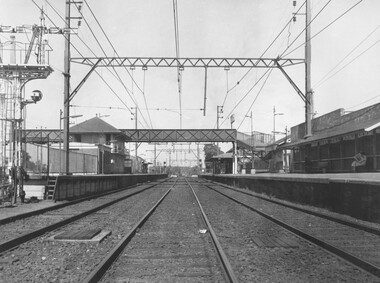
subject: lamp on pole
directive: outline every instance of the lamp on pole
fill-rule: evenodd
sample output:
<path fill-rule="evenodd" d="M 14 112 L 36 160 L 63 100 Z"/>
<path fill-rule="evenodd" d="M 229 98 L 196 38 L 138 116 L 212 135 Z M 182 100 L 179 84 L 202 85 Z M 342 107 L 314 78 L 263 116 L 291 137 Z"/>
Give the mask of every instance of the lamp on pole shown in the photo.
<path fill-rule="evenodd" d="M 20 84 L 18 101 L 14 104 L 19 108 L 15 110 L 15 116 L 17 112 L 19 116 L 12 121 L 12 130 L 13 148 L 12 159 L 11 176 L 13 184 L 14 193 L 12 203 L 16 204 L 17 200 L 17 190 L 21 196 L 23 192 L 23 171 L 24 173 L 23 165 L 23 161 L 22 130 L 23 126 L 22 125 L 24 121 L 23 114 L 24 107 L 29 104 L 35 104 L 42 99 L 42 92 L 39 90 L 35 90 L 32 92 L 31 99 L 23 100 L 23 95 L 22 95 L 24 87 L 27 81 Z"/>
<path fill-rule="evenodd" d="M 275 142 L 276 138 L 275 122 L 275 117 L 278 115 L 284 115 L 284 113 L 277 113 L 274 105 L 273 110 L 273 143 Z"/>
<path fill-rule="evenodd" d="M 62 124 L 62 120 L 66 119 L 75 118 L 81 117 L 84 115 L 73 115 L 66 117 L 63 116 L 63 112 L 61 108 L 60 110 L 60 114 L 59 129 L 60 136 L 59 141 L 59 173 L 60 175 L 62 171 L 61 164 L 62 166 L 61 157 L 61 140 Z"/>

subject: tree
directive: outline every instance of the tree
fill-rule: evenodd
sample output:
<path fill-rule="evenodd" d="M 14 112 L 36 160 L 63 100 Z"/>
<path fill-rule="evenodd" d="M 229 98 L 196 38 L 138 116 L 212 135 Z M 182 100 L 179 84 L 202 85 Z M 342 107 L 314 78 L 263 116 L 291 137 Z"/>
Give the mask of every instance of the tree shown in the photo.
<path fill-rule="evenodd" d="M 205 144 L 205 145 L 203 149 L 205 156 L 205 161 L 207 161 L 211 160 L 212 157 L 216 155 L 221 154 L 223 153 L 217 145 L 213 144 Z"/>

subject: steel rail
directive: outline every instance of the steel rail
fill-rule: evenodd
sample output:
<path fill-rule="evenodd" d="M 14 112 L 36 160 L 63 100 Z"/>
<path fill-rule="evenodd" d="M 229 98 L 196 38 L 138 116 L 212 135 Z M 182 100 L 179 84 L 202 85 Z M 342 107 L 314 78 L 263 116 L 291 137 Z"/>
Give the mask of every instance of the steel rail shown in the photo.
<path fill-rule="evenodd" d="M 209 186 L 205 184 L 205 186 L 214 191 L 253 211 L 271 221 L 293 233 L 322 248 L 340 257 L 354 265 L 380 278 L 380 268 L 366 261 L 359 258 L 352 254 L 341 249 L 322 240 L 315 237 L 292 226 L 263 212 L 248 205 Z"/>
<path fill-rule="evenodd" d="M 115 200 L 106 203 L 84 212 L 68 218 L 45 227 L 41 228 L 8 241 L 0 244 L 0 255 L 4 252 L 14 248 L 24 243 L 34 239 L 46 233 L 62 227 L 77 220 L 82 218 L 91 214 L 114 204 L 135 195 L 143 192 L 158 185 L 159 184 L 154 184 L 146 188 Z"/>
<path fill-rule="evenodd" d="M 107 271 L 125 248 L 126 246 L 134 236 L 139 228 L 144 224 L 159 205 L 166 197 L 170 193 L 172 189 L 176 184 L 177 180 L 170 188 L 156 203 L 134 226 L 127 235 L 123 237 L 120 241 L 96 267 L 85 279 L 81 281 L 83 283 L 96 282 L 100 281 Z"/>
<path fill-rule="evenodd" d="M 190 188 L 196 200 L 201 212 L 203 218 L 209 230 L 213 243 L 221 261 L 224 268 L 226 274 L 230 282 L 239 282 L 236 276 L 235 275 L 231 265 L 225 253 L 224 252 L 222 247 L 208 219 L 198 198 L 193 188 L 186 178 L 185 180 Z"/>
<path fill-rule="evenodd" d="M 273 203 L 279 205 L 299 211 L 315 216 L 326 219 L 332 221 L 357 229 L 379 236 L 380 236 L 380 231 L 378 228 L 372 227 L 351 221 L 332 216 L 302 208 L 289 204 L 288 204 L 261 196 L 254 195 L 248 192 L 220 183 L 210 181 L 206 181 L 212 183 L 244 194 Z"/>

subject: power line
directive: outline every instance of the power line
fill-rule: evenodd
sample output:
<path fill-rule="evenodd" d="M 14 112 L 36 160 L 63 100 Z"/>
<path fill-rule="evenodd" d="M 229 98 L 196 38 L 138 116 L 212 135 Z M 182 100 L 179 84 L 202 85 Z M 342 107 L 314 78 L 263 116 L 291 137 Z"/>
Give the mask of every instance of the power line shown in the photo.
<path fill-rule="evenodd" d="M 281 30 L 268 46 L 263 52 L 260 57 L 261 59 L 265 54 L 272 46 L 275 42 L 289 25 L 293 19 L 293 17 L 291 17 L 284 27 Z M 250 72 L 253 68 L 250 68 L 243 76 L 240 80 L 238 80 L 236 84 L 230 89 L 229 89 L 227 93 L 231 91 L 239 85 L 241 81 L 245 79 L 246 77 Z M 303 3 L 296 12 L 297 14 L 301 9 L 306 3 L 306 1 L 303 2 Z"/>
<path fill-rule="evenodd" d="M 331 2 L 333 0 L 329 0 L 319 11 L 311 20 L 305 27 L 291 43 L 283 52 L 280 56 L 280 57 L 284 57 L 288 56 L 291 52 L 288 53 L 284 55 L 284 54 L 295 42 L 303 33 L 312 23 Z M 306 43 L 304 43 L 300 45 L 302 46 Z M 299 10 L 298 10 L 296 14 L 297 14 Z M 305 0 L 304 4 L 306 2 Z"/>
<path fill-rule="evenodd" d="M 131 110 L 125 103 L 112 88 L 104 79 L 99 72 L 95 70 L 96 73 L 110 89 L 112 93 L 114 93 L 118 99 L 122 102 L 122 104 L 126 106 L 127 110 L 129 110 L 130 113 L 134 113 Z M 66 21 L 64 19 L 56 9 L 46 0 L 46 2 L 60 18 L 64 21 Z M 84 57 L 81 53 L 74 45 L 70 40 L 70 45 L 75 49 L 82 58 L 84 58 Z M 57 26 L 46 13 L 44 13 L 51 23 L 56 27 L 58 27 Z M 87 44 L 84 45 L 96 56 L 94 52 L 92 50 Z M 35 5 L 40 9 L 39 5 L 36 4 L 34 0 L 32 0 Z M 78 37 L 84 44 L 84 41 L 78 36 Z"/>
<path fill-rule="evenodd" d="M 375 29 L 371 32 L 358 44 L 342 59 L 328 72 L 315 84 L 314 88 L 318 88 L 317 87 L 325 82 L 324 79 L 333 71 L 347 58 L 360 46 L 377 30 L 380 26 L 379 24 Z"/>
<path fill-rule="evenodd" d="M 117 109 L 124 110 L 126 109 L 122 107 L 110 106 L 93 106 L 79 105 L 75 105 L 71 104 L 70 107 L 75 107 L 88 108 L 92 108 L 107 109 Z"/>
<path fill-rule="evenodd" d="M 377 95 L 369 99 L 364 101 L 359 104 L 346 108 L 346 110 L 349 109 L 355 108 L 364 104 L 370 101 L 380 97 L 380 95 Z"/>
<path fill-rule="evenodd" d="M 321 30 L 311 37 L 308 41 L 309 41 L 318 35 L 329 27 L 346 14 L 354 8 L 364 0 L 360 0 L 350 8 L 343 13 L 341 15 L 331 22 Z M 283 56 L 285 56 L 285 57 L 292 53 L 304 45 L 307 42 L 304 42 Z M 287 48 L 286 50 L 283 52 L 286 52 Z M 313 20 L 315 19 L 314 17 Z"/>
<path fill-rule="evenodd" d="M 103 34 L 106 38 L 108 42 L 111 46 L 113 50 L 118 57 L 120 57 L 114 46 L 105 32 L 102 26 L 93 12 L 86 0 L 84 0 L 84 2 L 87 6 L 93 17 L 97 23 L 101 30 Z M 124 65 L 124 68 L 132 80 L 132 84 L 135 84 L 140 91 L 144 96 L 145 103 L 146 103 L 145 94 L 144 92 L 139 86 L 131 75 L 127 68 Z M 135 105 L 139 108 L 136 100 Z M 151 121 L 150 122 L 152 129 L 153 127 Z M 150 119 L 150 115 L 148 111 L 148 115 Z M 142 113 L 139 109 L 140 114 L 142 115 Z M 144 120 L 147 123 L 145 120 L 144 116 L 142 116 Z M 136 99 L 136 97 L 132 96 Z"/>
<path fill-rule="evenodd" d="M 380 39 L 373 44 L 362 52 L 357 56 L 350 61 L 334 73 L 319 84 L 319 86 L 320 86 L 326 82 L 326 81 L 330 79 L 342 70 L 352 63 L 361 56 L 368 51 L 373 47 L 379 43 L 380 43 Z"/>
<path fill-rule="evenodd" d="M 148 107 L 148 106 L 145 93 L 145 89 L 146 75 L 146 71 L 144 68 L 143 75 L 144 73 L 143 80 L 143 91 L 142 93 L 144 98 L 145 106 L 147 109 L 148 116 L 151 126 L 152 130 L 153 128 L 153 126 L 150 114 Z"/>
<path fill-rule="evenodd" d="M 238 130 L 241 126 L 248 114 L 251 110 L 253 106 L 261 92 L 270 76 L 273 70 L 273 68 L 272 68 L 267 76 L 260 89 L 254 99 L 245 115 L 242 120 L 237 129 Z"/>
<path fill-rule="evenodd" d="M 174 23 L 175 39 L 176 59 L 180 58 L 179 40 L 179 36 L 178 11 L 178 5 L 177 0 L 173 0 L 173 7 Z M 182 91 L 182 71 L 180 67 L 181 66 L 177 66 L 177 70 L 178 88 L 179 99 L 180 117 L 180 128 L 182 128 L 182 99 L 181 95 Z"/>
<path fill-rule="evenodd" d="M 126 91 L 128 95 L 131 99 L 134 104 L 135 104 L 138 109 L 139 107 L 136 99 L 134 96 L 126 86 L 119 75 L 114 66 L 111 66 L 115 73 L 118 78 L 119 81 L 122 85 Z M 84 20 L 91 33 L 98 44 L 104 55 L 105 56 L 107 56 L 105 51 L 92 29 L 87 20 L 83 15 L 83 20 Z M 104 32 L 100 24 L 97 20 L 94 14 L 91 12 L 93 16 L 103 32 Z M 143 115 L 141 111 L 139 111 L 145 123 L 148 125 L 148 124 Z M 89 8 L 90 9 L 89 5 L 85 2 Z M 77 5 L 76 2 L 75 5 Z M 115 50 L 114 50 L 115 52 L 117 51 Z"/>
<path fill-rule="evenodd" d="M 289 26 L 293 19 L 293 17 L 291 17 L 287 22 L 286 24 L 272 41 L 268 46 L 262 53 L 260 57 L 261 59 L 265 54 L 272 46 L 275 42 L 280 36 L 288 26 Z M 242 77 L 241 79 L 237 81 L 235 85 L 230 89 L 228 89 L 228 84 L 227 87 L 227 91 L 223 102 L 223 106 L 224 106 L 226 99 L 229 93 L 237 87 L 247 76 L 251 71 L 254 68 L 250 68 Z M 306 3 L 306 1 L 303 2 L 303 3 L 298 9 L 295 14 L 297 14 L 302 8 Z M 228 76 L 227 74 L 227 78 L 228 80 Z M 224 122 L 223 120 L 222 124 Z M 289 44 L 288 47 L 289 49 Z"/>
<path fill-rule="evenodd" d="M 125 103 L 112 88 L 97 71 L 96 72 L 98 75 L 109 88 L 111 91 L 111 92 L 115 94 L 118 99 L 122 102 L 122 104 L 126 106 L 130 113 L 132 113 L 131 109 L 129 109 L 129 108 Z M 71 41 L 70 40 L 70 45 L 75 49 L 82 58 L 84 58 L 84 57 L 81 53 Z M 58 28 L 58 27 L 50 17 L 44 12 L 44 14 L 55 27 Z M 40 6 L 33 0 L 31 1 L 36 5 L 39 10 L 41 10 Z M 59 16 L 63 19 L 57 11 L 47 2 Z M 67 39 L 65 34 L 62 35 Z"/>
<path fill-rule="evenodd" d="M 224 123 L 233 112 L 247 96 L 253 89 L 264 77 L 270 70 L 272 68 L 268 68 L 264 73 L 255 83 L 247 92 L 234 107 L 227 116 L 222 122 L 221 125 Z"/>

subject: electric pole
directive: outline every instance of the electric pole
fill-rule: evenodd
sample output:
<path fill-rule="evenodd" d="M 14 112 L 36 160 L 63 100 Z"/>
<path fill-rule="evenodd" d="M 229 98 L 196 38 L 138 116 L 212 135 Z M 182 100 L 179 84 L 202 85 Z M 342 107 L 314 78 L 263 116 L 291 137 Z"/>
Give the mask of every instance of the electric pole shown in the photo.
<path fill-rule="evenodd" d="M 305 108 L 305 138 L 312 136 L 312 126 L 313 104 L 313 93 L 311 87 L 311 41 L 310 43 L 311 35 L 311 25 L 310 27 L 311 19 L 311 0 L 306 0 L 306 32 L 305 55 L 305 91 L 306 95 Z"/>
<path fill-rule="evenodd" d="M 223 106 L 217 106 L 217 129 L 219 129 L 219 119 L 221 119 L 224 117 L 222 116 L 221 116 L 223 112 Z M 219 147 L 219 143 L 217 143 L 217 152 L 218 156 L 220 154 Z"/>
<path fill-rule="evenodd" d="M 70 113 L 70 33 L 67 33 L 65 39 L 64 62 L 64 113 L 63 117 L 69 117 Z M 63 134 L 63 146 L 65 154 L 64 153 L 65 159 L 64 157 L 65 163 L 65 172 L 68 176 L 70 168 L 69 161 L 69 118 L 64 119 L 63 126 L 64 131 Z M 66 19 L 65 28 L 70 31 L 70 20 L 71 0 L 66 0 L 66 10 L 65 15 Z"/>
<path fill-rule="evenodd" d="M 137 131 L 138 127 L 138 122 L 137 118 L 138 112 L 138 108 L 137 106 L 135 107 L 131 107 L 131 109 L 135 109 L 135 113 L 133 113 L 131 114 L 135 117 L 133 118 L 135 121 L 135 128 Z M 135 153 L 136 167 L 136 171 L 138 168 L 138 144 L 139 143 L 135 142 Z"/>

